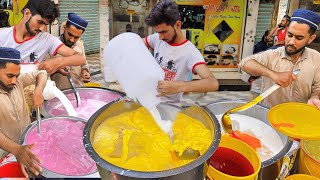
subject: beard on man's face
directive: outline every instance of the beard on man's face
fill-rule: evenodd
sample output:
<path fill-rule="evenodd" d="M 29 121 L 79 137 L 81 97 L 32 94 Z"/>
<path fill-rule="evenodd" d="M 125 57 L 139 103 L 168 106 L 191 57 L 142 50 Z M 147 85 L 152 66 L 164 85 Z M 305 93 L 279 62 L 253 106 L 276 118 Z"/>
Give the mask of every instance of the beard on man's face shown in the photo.
<path fill-rule="evenodd" d="M 65 45 L 71 48 L 75 43 L 70 41 L 71 40 L 68 40 L 66 39 L 64 34 L 62 34 L 63 40 Z"/>
<path fill-rule="evenodd" d="M 168 43 L 173 44 L 175 41 L 177 37 L 177 33 L 175 29 L 174 30 L 174 34 L 172 38 L 171 39 L 171 40 L 166 39 L 163 41 L 166 41 Z"/>
<path fill-rule="evenodd" d="M 29 24 L 32 17 L 30 17 L 28 21 L 27 21 L 25 25 L 26 27 L 27 32 L 31 35 L 34 36 L 39 33 L 41 32 L 40 28 L 39 30 L 35 30 L 35 32 L 32 31 L 30 27 L 30 24 Z"/>
<path fill-rule="evenodd" d="M 7 92 L 10 92 L 12 89 L 13 91 L 13 89 L 15 85 L 15 84 L 4 85 L 6 84 L 4 83 L 0 80 L 0 87 Z"/>
<path fill-rule="evenodd" d="M 65 45 L 71 48 L 75 43 L 68 40 L 65 40 Z"/>
<path fill-rule="evenodd" d="M 286 53 L 290 56 L 293 55 L 297 54 L 304 50 L 306 46 L 305 44 L 303 47 L 302 47 L 298 49 L 297 50 L 294 46 L 290 45 L 286 45 L 285 48 Z M 292 49 L 294 50 L 290 50 L 290 48 Z"/>

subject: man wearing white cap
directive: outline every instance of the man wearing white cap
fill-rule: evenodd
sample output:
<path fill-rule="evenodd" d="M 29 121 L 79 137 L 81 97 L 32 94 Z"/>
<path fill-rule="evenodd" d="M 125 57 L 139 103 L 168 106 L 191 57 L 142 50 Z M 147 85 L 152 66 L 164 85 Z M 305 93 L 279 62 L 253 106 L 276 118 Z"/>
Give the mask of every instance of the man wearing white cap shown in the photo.
<path fill-rule="evenodd" d="M 20 52 L 14 49 L 0 47 L 0 118 L 1 116 L 0 125 L 0 159 L 4 157 L 9 153 L 12 153 L 20 164 L 22 171 L 27 178 L 28 176 L 25 167 L 31 172 L 36 175 L 38 175 L 42 168 L 37 164 L 41 161 L 31 151 L 32 145 L 25 145 L 23 146 L 19 145 L 19 140 L 24 130 L 30 123 L 30 116 L 26 106 L 26 102 L 24 94 L 24 87 L 36 83 L 33 99 L 32 99 L 34 108 L 42 106 L 43 100 L 42 93 L 47 80 L 47 73 L 43 70 L 36 72 L 20 74 Z"/>
<path fill-rule="evenodd" d="M 71 48 L 85 57 L 85 51 L 83 43 L 80 39 L 80 38 L 83 34 L 88 24 L 86 20 L 74 13 L 69 13 L 68 18 L 66 22 L 62 23 L 61 27 L 61 31 L 60 40 L 67 46 Z M 81 66 L 71 66 L 67 67 L 69 70 L 72 79 L 76 87 L 83 87 L 85 83 L 90 81 L 89 65 L 88 64 L 86 60 L 86 64 L 85 64 Z M 51 79 L 55 82 L 56 86 L 60 89 L 66 89 L 71 88 L 71 86 L 69 82 L 65 73 L 60 71 L 55 72 L 52 76 L 51 74 Z"/>
<path fill-rule="evenodd" d="M 298 9 L 292 15 L 285 39 L 285 46 L 274 50 L 270 50 L 250 56 L 242 60 L 239 66 L 246 72 L 253 76 L 262 76 L 262 91 L 264 91 L 270 87 L 275 83 L 279 84 L 282 87 L 270 95 L 264 100 L 263 104 L 269 107 L 271 107 L 281 103 L 290 102 L 301 102 L 313 105 L 320 109 L 320 54 L 318 51 L 305 47 L 309 44 L 316 38 L 316 31 L 320 22 L 320 17 L 318 14 L 308 10 Z M 300 68 L 300 73 L 296 76 L 291 72 Z"/>

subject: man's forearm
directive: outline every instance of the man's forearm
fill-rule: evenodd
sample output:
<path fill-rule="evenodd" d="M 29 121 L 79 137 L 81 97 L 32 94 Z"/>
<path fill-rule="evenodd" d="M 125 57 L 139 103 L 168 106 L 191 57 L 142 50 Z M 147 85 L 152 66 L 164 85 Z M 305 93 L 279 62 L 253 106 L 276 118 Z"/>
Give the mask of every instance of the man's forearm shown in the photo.
<path fill-rule="evenodd" d="M 36 84 L 35 91 L 36 91 L 42 94 L 43 91 L 47 81 L 47 74 L 45 73 L 39 73 L 36 78 Z"/>
<path fill-rule="evenodd" d="M 207 78 L 206 78 L 198 80 L 191 81 L 185 82 L 185 84 L 182 90 L 184 92 L 208 92 L 217 91 L 219 87 L 219 83 L 218 82 L 215 78 L 211 77 Z"/>
<path fill-rule="evenodd" d="M 78 53 L 74 53 L 76 54 L 70 56 L 64 57 L 62 57 L 61 64 L 62 62 L 62 67 L 60 68 L 67 66 L 80 66 L 85 64 L 86 63 L 86 59 L 85 58 L 82 54 Z"/>
<path fill-rule="evenodd" d="M 278 26 L 275 26 L 270 32 L 267 37 L 273 37 L 273 36 L 275 32 L 278 28 Z"/>
<path fill-rule="evenodd" d="M 14 155 L 16 155 L 18 148 L 19 150 L 20 145 L 13 141 L 3 133 L 3 132 L 0 128 L 0 148 L 7 152 L 12 153 Z"/>
<path fill-rule="evenodd" d="M 272 76 L 274 73 L 273 71 L 261 64 L 253 59 L 252 59 L 250 60 L 249 60 L 244 64 L 242 69 L 247 73 L 253 76 L 263 76 L 268 77 L 272 79 L 273 79 Z"/>

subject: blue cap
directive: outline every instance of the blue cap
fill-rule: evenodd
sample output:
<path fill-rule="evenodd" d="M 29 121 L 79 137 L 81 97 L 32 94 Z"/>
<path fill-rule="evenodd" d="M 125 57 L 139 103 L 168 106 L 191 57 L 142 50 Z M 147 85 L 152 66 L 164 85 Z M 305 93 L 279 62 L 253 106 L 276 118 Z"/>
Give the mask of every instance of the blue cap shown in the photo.
<path fill-rule="evenodd" d="M 20 52 L 18 50 L 11 48 L 4 47 L 0 47 L 0 62 L 4 62 L 19 63 L 21 62 Z"/>
<path fill-rule="evenodd" d="M 293 21 L 295 21 L 307 24 L 311 27 L 317 29 L 318 29 L 318 25 L 320 24 L 320 15 L 316 13 L 309 10 L 303 9 L 298 9 L 294 11 L 292 16 L 290 20 Z"/>
<path fill-rule="evenodd" d="M 88 24 L 88 22 L 84 19 L 82 18 L 78 15 L 74 13 L 68 13 L 68 18 L 67 23 L 71 23 L 74 26 L 79 29 L 85 30 Z"/>

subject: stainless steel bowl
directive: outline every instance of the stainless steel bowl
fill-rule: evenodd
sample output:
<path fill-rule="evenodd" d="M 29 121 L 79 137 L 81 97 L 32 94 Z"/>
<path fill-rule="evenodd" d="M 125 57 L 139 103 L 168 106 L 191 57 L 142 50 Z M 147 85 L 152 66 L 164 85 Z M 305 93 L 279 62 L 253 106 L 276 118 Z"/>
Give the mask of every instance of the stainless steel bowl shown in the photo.
<path fill-rule="evenodd" d="M 275 179 L 279 174 L 282 162 L 282 159 L 284 156 L 289 150 L 293 142 L 289 140 L 288 137 L 278 132 L 277 132 L 281 139 L 284 145 L 284 146 L 280 152 L 278 153 L 273 157 L 267 160 L 262 162 L 262 167 L 259 173 L 259 175 L 258 179 L 268 180 Z M 217 115 L 222 114 L 231 109 L 245 104 L 248 102 L 244 101 L 237 101 L 227 100 L 221 102 L 211 103 L 206 106 L 213 114 Z M 256 105 L 246 110 L 241 112 L 237 112 L 237 113 L 255 118 L 260 120 L 270 126 L 269 122 L 267 119 L 267 114 L 269 110 L 269 109 L 260 105 Z"/>
<path fill-rule="evenodd" d="M 61 174 L 56 173 L 51 171 L 47 169 L 42 167 L 43 171 L 41 172 L 39 176 L 42 177 L 40 176 L 51 178 L 98 178 L 100 177 L 98 172 L 97 171 L 93 173 L 84 175 L 82 176 L 69 176 Z M 43 122 L 53 120 L 58 120 L 56 119 L 63 120 L 80 121 L 84 123 L 86 123 L 86 120 L 81 118 L 65 116 L 61 116 L 59 117 L 55 117 L 47 118 L 40 120 Z M 28 126 L 23 133 L 20 139 L 20 143 L 23 145 L 28 134 L 32 129 L 37 128 L 37 124 L 36 121 L 35 121 Z"/>
<path fill-rule="evenodd" d="M 118 101 L 107 104 L 93 115 L 86 124 L 84 131 L 84 144 L 88 153 L 97 164 L 98 170 L 102 179 L 108 179 L 127 180 L 144 179 L 149 180 L 153 179 L 166 180 L 203 180 L 207 171 L 207 161 L 218 147 L 221 138 L 220 129 L 220 125 L 215 117 L 207 108 L 194 105 L 184 108 L 181 112 L 202 122 L 211 132 L 213 138 L 209 149 L 201 156 L 192 162 L 180 167 L 168 170 L 152 172 L 145 172 L 126 169 L 116 166 L 102 159 L 93 148 L 91 142 L 93 141 L 94 133 L 99 125 L 108 118 L 125 112 L 135 110 L 142 106 L 134 102 L 122 100 L 118 100 Z M 167 107 L 161 109 L 167 111 L 166 114 L 177 110 L 178 107 L 167 105 Z"/>
<path fill-rule="evenodd" d="M 81 88 L 77 88 L 79 92 L 81 100 L 82 99 L 89 99 L 102 101 L 106 104 L 125 96 L 125 94 L 121 92 L 105 88 L 91 87 L 83 87 Z M 68 115 L 67 111 L 63 108 L 64 111 L 55 114 L 51 112 L 52 109 L 56 109 L 58 107 L 62 107 L 62 105 L 58 98 L 54 98 L 52 99 L 44 102 L 44 103 L 41 114 L 45 117 L 60 116 L 68 116 Z M 75 97 L 73 92 L 72 89 L 68 89 L 62 91 L 67 97 L 70 101 L 75 102 L 76 102 L 76 98 Z M 116 95 L 119 97 L 115 98 L 109 98 L 110 94 Z M 91 105 L 85 104 L 81 104 L 80 107 L 83 106 L 89 106 Z M 79 117 L 82 118 L 89 119 L 89 117 Z M 75 104 L 74 102 L 74 107 L 76 107 L 76 103 Z M 97 108 L 96 111 L 98 110 Z"/>

